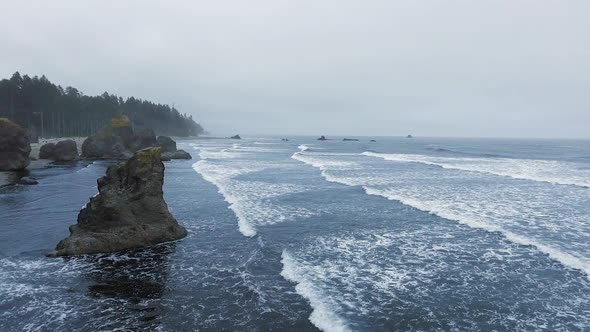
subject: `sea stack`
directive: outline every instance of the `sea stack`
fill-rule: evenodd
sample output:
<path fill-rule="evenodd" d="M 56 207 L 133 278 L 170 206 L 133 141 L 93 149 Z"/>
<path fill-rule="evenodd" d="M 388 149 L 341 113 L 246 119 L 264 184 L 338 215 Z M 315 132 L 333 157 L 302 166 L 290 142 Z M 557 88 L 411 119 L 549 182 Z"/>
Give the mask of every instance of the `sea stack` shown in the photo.
<path fill-rule="evenodd" d="M 178 224 L 174 217 L 170 213 L 167 205 L 163 198 L 164 165 L 160 159 L 160 148 L 146 148 L 136 152 L 132 158 L 120 165 L 109 167 L 105 176 L 97 180 L 99 193 L 81 210 L 78 216 L 77 224 L 70 226 L 70 236 L 57 244 L 56 251 L 49 254 L 51 256 L 63 256 L 113 252 L 152 245 L 159 243 L 180 239 L 187 235 L 186 229 Z"/>
<path fill-rule="evenodd" d="M 30 161 L 29 157 L 31 150 L 29 138 L 25 130 L 21 127 L 8 119 L 0 118 L 0 171 L 16 171 L 24 169 L 29 165 Z"/>

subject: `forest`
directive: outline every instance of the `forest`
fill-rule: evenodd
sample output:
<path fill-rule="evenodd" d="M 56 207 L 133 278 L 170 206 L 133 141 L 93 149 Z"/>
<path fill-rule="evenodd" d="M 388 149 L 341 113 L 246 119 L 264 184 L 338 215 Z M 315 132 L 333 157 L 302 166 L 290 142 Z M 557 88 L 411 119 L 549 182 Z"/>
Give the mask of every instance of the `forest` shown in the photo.
<path fill-rule="evenodd" d="M 175 108 L 165 104 L 159 104 L 133 97 L 125 98 L 106 92 L 98 96 L 87 96 L 77 89 L 69 86 L 64 88 L 51 82 L 44 76 L 35 76 L 31 77 L 15 72 L 10 79 L 4 79 L 0 81 L 0 118 L 7 118 L 25 127 L 32 137 L 59 137 L 88 136 L 110 122 L 113 116 L 119 114 L 127 115 L 135 128 L 152 128 L 157 135 L 178 136 L 197 136 L 205 132 L 199 123 L 194 121 L 192 115 L 182 114 Z"/>

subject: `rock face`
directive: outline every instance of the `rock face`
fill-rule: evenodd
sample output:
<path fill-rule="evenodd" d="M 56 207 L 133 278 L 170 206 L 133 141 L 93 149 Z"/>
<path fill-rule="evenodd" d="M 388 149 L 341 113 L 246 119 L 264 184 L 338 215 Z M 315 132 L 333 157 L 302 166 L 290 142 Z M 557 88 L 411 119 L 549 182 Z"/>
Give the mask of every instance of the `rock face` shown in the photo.
<path fill-rule="evenodd" d="M 76 142 L 72 140 L 63 140 L 65 141 L 60 141 L 56 144 L 52 143 L 48 143 L 44 145 L 40 148 L 39 157 L 41 159 L 48 159 L 56 161 L 70 161 L 77 160 L 79 156 Z"/>
<path fill-rule="evenodd" d="M 164 166 L 160 159 L 160 148 L 148 148 L 139 151 L 130 159 L 121 165 L 109 167 L 106 175 L 98 180 L 98 187 L 99 193 L 79 212 L 77 224 L 70 226 L 70 236 L 58 243 L 55 251 L 49 256 L 61 256 L 112 252 L 151 245 L 183 238 L 187 233 L 184 227 L 179 225 L 169 211 L 166 203 L 163 198 L 162 188 L 164 177 Z"/>
<path fill-rule="evenodd" d="M 129 147 L 131 151 L 135 151 L 149 147 L 155 147 L 157 142 L 156 136 L 153 130 L 145 128 L 147 129 L 140 129 L 135 131 Z"/>
<path fill-rule="evenodd" d="M 42 159 L 52 159 L 54 155 L 55 149 L 55 143 L 48 143 L 43 145 L 42 145 L 39 152 L 39 158 Z"/>
<path fill-rule="evenodd" d="M 169 137 L 167 136 L 158 136 L 157 140 L 156 141 L 156 145 L 160 147 L 163 154 L 164 153 L 169 152 L 173 152 L 177 151 L 177 147 L 176 142 Z"/>
<path fill-rule="evenodd" d="M 0 171 L 8 171 L 21 170 L 27 167 L 30 162 L 29 156 L 31 149 L 29 139 L 25 130 L 16 124 L 4 118 L 0 118 Z"/>

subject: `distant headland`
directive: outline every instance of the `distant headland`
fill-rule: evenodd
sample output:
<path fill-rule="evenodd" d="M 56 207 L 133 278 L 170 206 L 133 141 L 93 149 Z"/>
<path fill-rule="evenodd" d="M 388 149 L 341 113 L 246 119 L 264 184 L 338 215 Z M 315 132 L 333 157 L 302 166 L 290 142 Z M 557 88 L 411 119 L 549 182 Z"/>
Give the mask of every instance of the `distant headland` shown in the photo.
<path fill-rule="evenodd" d="M 191 115 L 181 113 L 175 107 L 132 97 L 126 99 L 106 92 L 99 96 L 87 96 L 77 89 L 69 86 L 64 88 L 51 82 L 44 76 L 35 76 L 31 77 L 15 72 L 10 79 L 0 80 L 0 118 L 7 118 L 25 129 L 32 142 L 36 142 L 37 137 L 78 137 L 89 136 L 109 123 L 116 114 L 124 114 L 128 116 L 134 128 L 151 128 L 157 135 L 176 136 L 197 136 L 204 133 L 202 126 L 193 119 Z"/>

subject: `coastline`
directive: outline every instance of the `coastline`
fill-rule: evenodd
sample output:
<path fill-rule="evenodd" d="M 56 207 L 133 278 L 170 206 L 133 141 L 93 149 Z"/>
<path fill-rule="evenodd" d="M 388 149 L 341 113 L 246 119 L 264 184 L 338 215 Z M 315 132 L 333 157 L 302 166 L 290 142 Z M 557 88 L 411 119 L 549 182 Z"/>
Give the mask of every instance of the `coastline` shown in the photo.
<path fill-rule="evenodd" d="M 36 171 L 49 168 L 53 161 L 45 159 L 38 159 L 40 149 L 44 144 L 51 143 L 57 143 L 57 142 L 70 139 L 75 141 L 78 149 L 79 154 L 81 154 L 81 147 L 86 138 L 87 137 L 64 137 L 60 138 L 40 138 L 38 143 L 30 143 L 31 151 L 29 155 L 31 159 L 30 163 L 25 170 L 17 171 L 0 171 L 0 188 L 16 184 L 22 177 L 29 176 L 35 176 Z"/>

